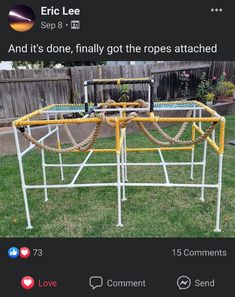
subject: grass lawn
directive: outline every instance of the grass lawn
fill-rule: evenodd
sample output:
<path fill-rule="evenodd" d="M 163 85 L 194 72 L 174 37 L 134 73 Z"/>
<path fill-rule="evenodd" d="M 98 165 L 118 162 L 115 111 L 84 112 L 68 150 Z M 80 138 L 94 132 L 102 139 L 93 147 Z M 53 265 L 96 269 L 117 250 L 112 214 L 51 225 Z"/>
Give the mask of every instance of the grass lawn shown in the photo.
<path fill-rule="evenodd" d="M 115 187 L 82 188 L 49 190 L 49 201 L 45 204 L 43 190 L 29 190 L 28 194 L 33 230 L 26 230 L 26 223 L 17 156 L 0 157 L 0 237 L 235 237 L 235 231 L 235 146 L 228 144 L 229 140 L 235 139 L 235 116 L 226 116 L 226 144 L 224 161 L 221 221 L 222 233 L 216 233 L 212 232 L 215 226 L 216 190 L 205 189 L 205 204 L 200 201 L 200 189 L 192 188 L 183 189 L 179 188 L 127 187 L 127 201 L 123 203 L 123 228 L 117 228 L 117 192 Z M 128 178 L 130 182 L 165 182 L 163 168 L 159 166 L 152 167 L 129 167 Z M 89 167 L 84 169 L 78 181 L 83 182 L 115 182 L 116 174 L 116 167 L 93 168 Z M 42 183 L 42 175 L 40 154 L 37 149 L 25 157 L 26 182 L 33 184 Z M 206 182 L 217 183 L 218 158 L 212 148 L 208 147 Z M 170 166 L 169 171 L 170 182 L 190 183 L 190 170 L 189 166 L 182 167 Z M 153 162 L 160 161 L 157 153 L 129 153 L 128 162 Z M 191 153 L 186 151 L 176 151 L 172 152 L 163 152 L 166 161 L 190 161 Z M 154 146 L 141 134 L 132 134 L 127 136 L 129 147 L 137 146 L 141 147 Z M 91 157 L 90 162 L 115 162 L 115 154 L 97 154 Z M 73 153 L 63 156 L 65 163 L 81 162 L 84 158 L 84 154 L 77 154 Z M 48 183 L 54 183 L 59 181 L 59 169 L 47 169 Z M 96 147 L 110 147 L 115 138 L 106 138 L 97 140 Z M 65 168 L 65 183 L 69 183 L 77 169 Z M 196 148 L 195 161 L 202 161 L 203 143 Z M 195 178 L 194 182 L 199 183 L 201 179 L 201 166 L 195 166 Z M 46 162 L 58 162 L 58 155 L 46 153 Z M 173 136 L 177 127 L 169 127 L 165 130 Z M 185 139 L 190 137 L 190 130 L 187 129 Z"/>

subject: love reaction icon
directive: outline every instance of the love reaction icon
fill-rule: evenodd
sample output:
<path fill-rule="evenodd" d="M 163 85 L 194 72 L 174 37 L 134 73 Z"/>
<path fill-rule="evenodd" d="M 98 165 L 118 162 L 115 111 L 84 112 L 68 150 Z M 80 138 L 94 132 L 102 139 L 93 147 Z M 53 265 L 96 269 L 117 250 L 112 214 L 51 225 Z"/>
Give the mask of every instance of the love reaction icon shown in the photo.
<path fill-rule="evenodd" d="M 30 255 L 30 249 L 26 247 L 22 247 L 20 250 L 20 257 L 24 259 L 28 258 Z"/>
<path fill-rule="evenodd" d="M 22 278 L 21 281 L 21 285 L 24 289 L 29 290 L 33 288 L 35 283 L 33 278 L 29 276 L 26 276 Z"/>

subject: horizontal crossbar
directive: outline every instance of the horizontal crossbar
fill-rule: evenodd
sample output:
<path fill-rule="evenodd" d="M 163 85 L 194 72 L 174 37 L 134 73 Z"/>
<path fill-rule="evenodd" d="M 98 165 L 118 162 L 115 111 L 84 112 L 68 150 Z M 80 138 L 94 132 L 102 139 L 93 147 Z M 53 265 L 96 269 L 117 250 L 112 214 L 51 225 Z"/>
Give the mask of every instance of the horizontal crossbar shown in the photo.
<path fill-rule="evenodd" d="M 176 187 L 195 188 L 218 188 L 218 185 L 212 184 L 188 184 L 160 183 L 120 183 L 120 186 L 130 186 L 157 187 Z M 118 186 L 118 184 L 116 183 L 93 183 L 95 184 L 89 183 L 85 183 L 87 184 L 67 184 L 47 185 L 25 185 L 26 190 L 27 189 L 43 189 L 48 188 L 46 189 L 61 188 L 68 188 L 87 187 L 99 187 L 114 186 Z"/>

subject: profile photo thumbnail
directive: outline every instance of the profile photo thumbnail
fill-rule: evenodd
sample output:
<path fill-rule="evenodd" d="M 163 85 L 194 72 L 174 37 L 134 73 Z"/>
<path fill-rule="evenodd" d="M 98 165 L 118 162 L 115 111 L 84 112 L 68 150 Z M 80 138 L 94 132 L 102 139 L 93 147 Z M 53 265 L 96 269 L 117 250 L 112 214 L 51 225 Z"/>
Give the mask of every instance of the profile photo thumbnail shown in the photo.
<path fill-rule="evenodd" d="M 25 5 L 16 5 L 18 6 L 14 6 L 10 11 L 8 17 L 9 24 L 12 29 L 18 32 L 25 32 L 30 30 L 34 26 L 36 17 L 35 16 L 34 11 L 29 7 Z"/>

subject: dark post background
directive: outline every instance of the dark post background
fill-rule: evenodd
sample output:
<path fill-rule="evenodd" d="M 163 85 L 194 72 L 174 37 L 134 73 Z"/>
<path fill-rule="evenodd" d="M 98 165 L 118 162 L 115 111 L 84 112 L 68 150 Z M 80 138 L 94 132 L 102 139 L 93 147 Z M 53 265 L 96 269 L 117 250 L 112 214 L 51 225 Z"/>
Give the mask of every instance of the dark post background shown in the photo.
<path fill-rule="evenodd" d="M 82 61 L 129 60 L 235 60 L 234 23 L 234 1 L 193 1 L 185 0 L 175 1 L 163 0 L 129 1 L 125 0 L 113 1 L 108 0 L 90 1 L 86 0 L 72 1 L 34 1 L 30 0 L 18 1 L 7 0 L 1 2 L 0 17 L 0 28 L 1 36 L 0 59 L 9 61 L 16 60 L 78 60 Z M 0 239 L 0 292 L 1 296 L 19 297 L 28 296 L 66 296 L 70 297 L 74 296 L 171 296 L 233 296 L 234 286 L 232 269 L 234 261 L 234 239 Z M 58 54 L 8 54 L 8 48 L 11 43 L 15 45 L 23 45 L 27 43 L 38 43 L 46 46 L 52 43 L 56 45 L 74 45 L 78 43 L 87 45 L 95 43 L 106 45 L 132 44 L 137 45 L 168 45 L 185 44 L 196 45 L 200 43 L 209 45 L 218 44 L 218 54 L 159 54 L 155 56 L 148 54 L 118 54 L 110 56 L 105 55 L 79 54 L 68 55 Z M 40 29 L 40 22 L 45 19 L 49 22 L 67 21 L 68 17 L 40 17 L 40 9 L 41 5 L 46 6 L 80 8 L 81 14 L 78 18 L 81 22 L 81 30 L 44 31 Z M 17 4 L 26 4 L 33 8 L 36 14 L 36 24 L 31 31 L 24 33 L 14 32 L 8 25 L 8 11 Z M 91 275 L 100 275 L 105 278 L 120 279 L 146 279 L 148 285 L 146 289 L 99 289 L 92 291 L 88 284 L 88 280 Z M 176 278 L 184 273 L 191 277 L 204 279 L 211 278 L 216 278 L 216 288 L 179 291 L 176 285 Z M 206 257 L 182 258 L 172 257 L 172 248 L 186 248 L 207 250 L 225 249 L 229 252 L 227 257 Z M 28 260 L 12 260 L 7 257 L 7 249 L 12 246 L 27 246 L 31 248 L 43 248 L 44 257 L 32 257 Z M 20 278 L 26 275 L 34 276 L 36 281 L 46 279 L 57 280 L 59 284 L 58 288 L 40 289 L 36 288 L 29 292 L 24 291 L 20 286 Z M 222 13 L 210 13 L 211 7 L 224 8 Z"/>
<path fill-rule="evenodd" d="M 60 60 L 65 60 L 65 55 L 61 54 L 55 54 L 49 55 L 45 53 L 37 56 L 34 54 L 7 54 L 10 43 L 21 45 L 28 43 L 38 43 L 44 45 L 52 43 L 56 45 L 63 45 L 68 44 L 75 45 L 78 43 L 89 45 L 87 44 L 99 43 L 105 45 L 112 45 L 127 44 L 131 43 L 135 45 L 168 45 L 187 44 L 196 45 L 200 43 L 209 45 L 218 44 L 218 54 L 160 54 L 155 56 L 151 54 L 118 54 L 110 56 L 106 55 L 101 56 L 89 54 L 73 54 L 66 57 L 67 60 L 179 60 L 234 60 L 235 52 L 235 44 L 233 39 L 234 1 L 190 1 L 186 0 L 174 1 L 167 0 L 161 1 L 148 0 L 144 1 L 128 1 L 124 0 L 114 1 L 107 0 L 93 1 L 82 0 L 78 1 L 69 0 L 67 1 L 32 1 L 26 0 L 22 3 L 10 0 L 1 4 L 0 17 L 1 39 L 1 45 L 0 56 L 1 60 L 24 60 L 28 59 L 33 60 L 37 59 Z M 81 21 L 81 30 L 69 30 L 65 28 L 62 30 L 41 30 L 40 25 L 41 21 L 45 20 L 49 22 L 60 21 L 69 21 L 74 17 L 50 16 L 51 17 L 40 16 L 40 6 L 47 6 L 62 7 L 64 4 L 66 7 L 79 8 L 81 11 L 81 15 L 73 18 Z M 36 24 L 32 30 L 24 33 L 15 32 L 9 27 L 7 18 L 9 10 L 17 4 L 27 4 L 35 11 L 36 17 Z M 223 13 L 210 11 L 211 7 L 218 8 L 223 8 Z"/>

